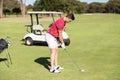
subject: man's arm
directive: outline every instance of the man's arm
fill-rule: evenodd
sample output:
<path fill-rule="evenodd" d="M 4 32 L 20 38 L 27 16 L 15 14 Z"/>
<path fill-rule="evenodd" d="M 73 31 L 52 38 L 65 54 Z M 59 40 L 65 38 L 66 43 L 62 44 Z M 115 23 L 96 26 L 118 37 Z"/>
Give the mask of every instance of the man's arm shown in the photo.
<path fill-rule="evenodd" d="M 62 30 L 57 31 L 59 32 L 59 38 L 61 45 L 62 48 L 65 49 L 65 45 L 63 39 Z"/>
<path fill-rule="evenodd" d="M 62 34 L 62 30 L 57 31 L 59 32 L 59 39 L 61 44 L 64 43 Z"/>

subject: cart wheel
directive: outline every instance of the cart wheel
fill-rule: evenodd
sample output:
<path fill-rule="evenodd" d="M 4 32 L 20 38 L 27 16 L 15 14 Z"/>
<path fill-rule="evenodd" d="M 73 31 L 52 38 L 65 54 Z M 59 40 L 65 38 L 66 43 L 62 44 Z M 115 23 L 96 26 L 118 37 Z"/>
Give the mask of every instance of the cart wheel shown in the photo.
<path fill-rule="evenodd" d="M 25 44 L 29 46 L 33 45 L 33 41 L 32 38 L 29 37 L 25 39 Z"/>

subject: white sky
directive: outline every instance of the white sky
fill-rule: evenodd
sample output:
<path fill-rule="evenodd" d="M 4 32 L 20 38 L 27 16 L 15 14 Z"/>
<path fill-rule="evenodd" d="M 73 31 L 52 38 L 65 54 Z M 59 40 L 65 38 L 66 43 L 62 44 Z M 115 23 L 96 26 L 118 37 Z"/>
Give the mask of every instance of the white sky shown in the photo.
<path fill-rule="evenodd" d="M 107 2 L 109 0 L 80 0 L 81 2 L 85 2 L 89 3 L 94 2 Z"/>
<path fill-rule="evenodd" d="M 32 4 L 37 0 L 25 0 L 26 5 L 31 4 Z"/>

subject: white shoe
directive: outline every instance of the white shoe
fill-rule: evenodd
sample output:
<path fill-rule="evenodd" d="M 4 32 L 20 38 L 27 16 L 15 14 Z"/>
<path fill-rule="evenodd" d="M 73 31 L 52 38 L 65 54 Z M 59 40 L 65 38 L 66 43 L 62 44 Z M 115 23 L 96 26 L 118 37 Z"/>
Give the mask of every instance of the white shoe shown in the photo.
<path fill-rule="evenodd" d="M 60 73 L 60 71 L 55 69 L 50 69 L 50 72 L 53 73 Z"/>
<path fill-rule="evenodd" d="M 58 65 L 58 66 L 55 67 L 55 70 L 63 70 L 64 68 Z"/>

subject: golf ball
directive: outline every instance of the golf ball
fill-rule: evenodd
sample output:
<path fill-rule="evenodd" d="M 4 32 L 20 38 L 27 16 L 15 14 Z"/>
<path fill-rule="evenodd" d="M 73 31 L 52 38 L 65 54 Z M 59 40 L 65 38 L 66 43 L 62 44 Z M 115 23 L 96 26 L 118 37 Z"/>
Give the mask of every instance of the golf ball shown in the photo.
<path fill-rule="evenodd" d="M 81 72 L 85 72 L 85 70 L 83 69 L 81 69 Z"/>

